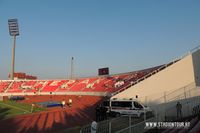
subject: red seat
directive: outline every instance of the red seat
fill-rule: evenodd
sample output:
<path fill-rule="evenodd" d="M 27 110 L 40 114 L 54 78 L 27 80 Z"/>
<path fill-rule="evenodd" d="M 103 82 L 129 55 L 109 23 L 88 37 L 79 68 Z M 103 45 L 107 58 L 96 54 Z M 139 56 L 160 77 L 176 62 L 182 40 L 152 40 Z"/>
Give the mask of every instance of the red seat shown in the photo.
<path fill-rule="evenodd" d="M 50 80 L 52 81 L 48 81 L 48 82 L 42 90 L 42 92 L 53 92 L 57 90 L 58 87 L 59 89 L 59 85 L 60 87 L 63 82 L 60 80 Z"/>
<path fill-rule="evenodd" d="M 22 90 L 21 86 L 23 83 L 23 81 L 14 81 L 11 86 L 7 92 L 11 93 L 12 92 L 14 93 L 19 92 L 23 92 L 23 88 Z"/>
<path fill-rule="evenodd" d="M 9 81 L 0 81 L 0 92 L 3 92 L 7 89 L 11 82 Z"/>

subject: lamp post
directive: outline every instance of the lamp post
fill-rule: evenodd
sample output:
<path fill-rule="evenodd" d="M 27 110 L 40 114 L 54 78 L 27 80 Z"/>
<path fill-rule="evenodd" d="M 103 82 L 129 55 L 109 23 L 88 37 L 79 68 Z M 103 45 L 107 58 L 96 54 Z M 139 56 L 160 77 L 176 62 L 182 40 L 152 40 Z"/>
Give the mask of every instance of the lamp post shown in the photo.
<path fill-rule="evenodd" d="M 12 57 L 11 70 L 10 79 L 13 80 L 14 80 L 15 65 L 15 54 L 16 40 L 16 36 L 20 35 L 19 34 L 18 22 L 17 19 L 10 19 L 8 20 L 9 30 L 10 36 L 13 36 L 13 42 L 12 53 Z"/>
<path fill-rule="evenodd" d="M 74 57 L 72 57 L 71 60 L 71 79 L 75 78 L 74 77 Z"/>

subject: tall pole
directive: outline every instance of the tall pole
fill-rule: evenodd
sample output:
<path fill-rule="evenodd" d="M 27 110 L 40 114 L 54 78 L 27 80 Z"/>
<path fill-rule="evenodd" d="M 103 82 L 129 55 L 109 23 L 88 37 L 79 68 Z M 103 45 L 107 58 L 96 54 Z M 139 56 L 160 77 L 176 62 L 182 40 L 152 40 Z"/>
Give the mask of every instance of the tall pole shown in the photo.
<path fill-rule="evenodd" d="M 16 40 L 16 36 L 13 36 L 14 41 L 12 49 L 12 57 L 11 70 L 11 80 L 14 80 L 15 66 L 15 54 Z"/>
<path fill-rule="evenodd" d="M 71 61 L 71 79 L 73 79 L 73 75 L 74 67 L 73 69 L 74 65 L 74 58 L 72 56 Z"/>
<path fill-rule="evenodd" d="M 11 68 L 10 79 L 13 80 L 14 80 L 15 66 L 15 54 L 16 40 L 16 36 L 19 36 L 19 30 L 18 23 L 17 19 L 10 19 L 8 20 L 9 30 L 10 36 L 13 36 L 14 44 L 13 42 L 12 53 L 12 57 Z"/>

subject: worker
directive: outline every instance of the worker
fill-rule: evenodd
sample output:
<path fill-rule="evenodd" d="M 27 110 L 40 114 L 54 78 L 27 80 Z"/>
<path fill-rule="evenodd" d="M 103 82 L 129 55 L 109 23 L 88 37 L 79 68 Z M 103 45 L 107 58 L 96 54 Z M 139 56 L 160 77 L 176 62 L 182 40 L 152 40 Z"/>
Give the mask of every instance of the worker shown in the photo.
<path fill-rule="evenodd" d="M 65 100 L 63 98 L 62 103 L 62 108 L 65 109 Z"/>
<path fill-rule="evenodd" d="M 71 107 L 72 105 L 72 99 L 70 98 L 68 102 L 68 106 Z"/>
<path fill-rule="evenodd" d="M 95 121 L 93 121 L 91 125 L 91 133 L 96 133 L 97 131 L 97 122 Z"/>
<path fill-rule="evenodd" d="M 100 106 L 98 104 L 95 109 L 96 109 L 96 121 L 99 122 L 100 120 Z"/>

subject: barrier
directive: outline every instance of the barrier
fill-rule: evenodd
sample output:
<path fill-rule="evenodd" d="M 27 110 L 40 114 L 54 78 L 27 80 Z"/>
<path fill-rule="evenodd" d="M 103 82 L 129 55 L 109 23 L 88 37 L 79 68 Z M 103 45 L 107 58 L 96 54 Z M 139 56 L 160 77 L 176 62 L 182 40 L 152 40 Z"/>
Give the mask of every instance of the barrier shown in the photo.
<path fill-rule="evenodd" d="M 61 103 L 52 101 L 46 101 L 48 102 L 43 102 L 35 103 L 40 106 L 49 108 L 52 107 L 61 107 L 63 105 Z"/>

